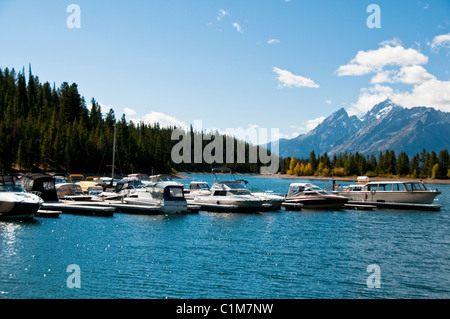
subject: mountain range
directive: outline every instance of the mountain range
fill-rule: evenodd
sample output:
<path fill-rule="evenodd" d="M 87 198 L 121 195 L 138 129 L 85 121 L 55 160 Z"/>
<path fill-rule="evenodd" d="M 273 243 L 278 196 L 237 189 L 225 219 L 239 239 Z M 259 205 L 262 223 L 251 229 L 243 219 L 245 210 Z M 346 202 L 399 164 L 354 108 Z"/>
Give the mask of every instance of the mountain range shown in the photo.
<path fill-rule="evenodd" d="M 419 153 L 424 149 L 439 151 L 445 148 L 450 149 L 450 113 L 437 110 L 431 107 L 421 107 L 405 108 L 395 104 L 389 99 L 376 105 L 362 117 L 349 116 L 345 109 L 341 108 L 328 117 L 324 121 L 309 132 L 292 139 L 280 139 L 278 142 L 280 157 L 294 156 L 298 158 L 308 158 L 310 153 L 314 151 L 316 155 L 325 153 L 329 155 L 347 152 L 353 153 L 358 152 L 366 155 L 375 154 L 389 150 L 394 150 L 397 154 L 403 150 L 410 156 Z"/>

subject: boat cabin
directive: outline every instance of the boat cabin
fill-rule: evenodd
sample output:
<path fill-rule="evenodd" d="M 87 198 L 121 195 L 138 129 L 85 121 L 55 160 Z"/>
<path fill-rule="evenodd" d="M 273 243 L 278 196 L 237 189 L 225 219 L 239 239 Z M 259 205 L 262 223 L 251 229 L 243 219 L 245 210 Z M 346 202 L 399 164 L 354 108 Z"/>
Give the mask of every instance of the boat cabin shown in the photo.
<path fill-rule="evenodd" d="M 219 196 L 240 195 L 251 195 L 250 191 L 242 185 L 242 181 L 240 180 L 234 180 L 230 181 L 224 181 L 216 183 L 215 183 L 211 189 L 213 197 L 214 196 Z"/>
<path fill-rule="evenodd" d="M 430 191 L 422 182 L 411 182 L 389 181 L 384 181 L 382 182 L 370 182 L 363 185 L 357 184 L 349 185 L 345 191 L 354 192 L 372 191 L 379 192 L 395 192 L 418 191 Z"/>
<path fill-rule="evenodd" d="M 299 196 L 308 196 L 327 195 L 331 195 L 327 191 L 313 184 L 307 183 L 292 183 L 290 186 L 287 196 L 289 198 Z"/>
<path fill-rule="evenodd" d="M 55 180 L 53 176 L 41 173 L 30 173 L 25 175 L 21 179 L 21 183 L 23 188 L 28 192 L 33 192 L 38 193 L 41 198 L 46 202 L 51 201 L 59 201 L 55 187 Z"/>
<path fill-rule="evenodd" d="M 148 194 L 150 195 L 152 199 L 164 201 L 186 201 L 184 196 L 183 185 L 175 182 L 157 182 L 137 189 L 139 195 Z"/>
<path fill-rule="evenodd" d="M 207 182 L 197 181 L 192 181 L 189 186 L 189 190 L 192 191 L 202 190 L 209 191 L 210 189 L 210 188 Z"/>

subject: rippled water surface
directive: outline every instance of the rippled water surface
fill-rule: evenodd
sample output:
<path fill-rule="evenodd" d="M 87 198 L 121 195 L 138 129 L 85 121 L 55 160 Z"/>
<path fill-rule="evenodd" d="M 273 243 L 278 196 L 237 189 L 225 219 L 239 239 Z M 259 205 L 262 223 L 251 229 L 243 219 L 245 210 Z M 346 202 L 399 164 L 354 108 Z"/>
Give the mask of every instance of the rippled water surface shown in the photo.
<path fill-rule="evenodd" d="M 438 198 L 443 207 L 440 212 L 379 210 L 371 211 L 312 211 L 290 212 L 284 211 L 253 214 L 200 212 L 199 214 L 175 216 L 147 216 L 116 214 L 112 217 L 94 217 L 63 214 L 57 219 L 36 217 L 33 221 L 0 221 L 0 298 L 274 298 L 450 298 L 450 209 L 450 187 L 446 185 L 433 185 L 443 192 Z M 253 186 L 285 193 L 293 180 L 271 179 L 246 176 Z M 380 288 L 367 288 L 367 278 L 372 274 L 367 272 L 367 266 L 376 263 L 380 268 Z M 68 288 L 67 279 L 72 273 L 67 271 L 67 267 L 73 264 L 80 266 L 80 288 Z M 211 176 L 194 176 L 212 182 Z M 325 182 L 315 182 L 320 187 Z"/>

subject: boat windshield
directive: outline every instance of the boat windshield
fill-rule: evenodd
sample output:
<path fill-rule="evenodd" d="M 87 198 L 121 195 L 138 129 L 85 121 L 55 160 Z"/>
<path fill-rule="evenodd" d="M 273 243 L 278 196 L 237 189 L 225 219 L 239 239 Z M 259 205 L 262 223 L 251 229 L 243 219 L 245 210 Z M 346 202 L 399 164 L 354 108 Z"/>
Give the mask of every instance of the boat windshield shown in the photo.
<path fill-rule="evenodd" d="M 427 190 L 426 186 L 424 184 L 420 183 L 404 183 L 405 186 L 408 191 L 422 191 Z"/>
<path fill-rule="evenodd" d="M 25 192 L 25 190 L 21 187 L 23 186 L 17 185 L 0 185 L 0 192 Z"/>
<path fill-rule="evenodd" d="M 171 198 L 179 199 L 184 198 L 184 196 L 183 189 L 179 187 L 171 187 L 169 190 L 170 199 Z"/>
<path fill-rule="evenodd" d="M 210 189 L 207 183 L 194 183 L 196 184 L 191 184 L 190 187 L 191 190 L 208 190 Z"/>
<path fill-rule="evenodd" d="M 292 186 L 289 191 L 288 195 L 289 197 L 293 196 L 297 196 L 301 194 L 308 195 L 308 196 L 320 194 L 323 195 L 329 195 L 330 193 L 323 189 L 317 186 L 312 185 L 310 186 L 302 186 L 298 185 L 300 186 Z"/>
<path fill-rule="evenodd" d="M 243 188 L 242 184 L 240 183 L 233 182 L 231 183 L 224 183 L 225 185 L 231 189 L 237 189 L 242 190 Z"/>
<path fill-rule="evenodd" d="M 232 190 L 228 191 L 229 194 L 234 195 L 248 195 L 251 193 L 248 190 L 244 189 L 235 189 L 237 190 Z"/>

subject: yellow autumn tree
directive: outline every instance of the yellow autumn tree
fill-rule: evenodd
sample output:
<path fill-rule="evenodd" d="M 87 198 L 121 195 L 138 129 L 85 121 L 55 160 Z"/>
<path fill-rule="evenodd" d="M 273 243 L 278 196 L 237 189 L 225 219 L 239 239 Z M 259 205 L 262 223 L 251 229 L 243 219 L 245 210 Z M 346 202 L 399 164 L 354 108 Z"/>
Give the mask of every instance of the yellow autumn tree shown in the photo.
<path fill-rule="evenodd" d="M 304 164 L 302 163 L 297 162 L 297 164 L 294 169 L 294 174 L 298 176 L 304 175 L 303 174 L 304 168 Z"/>
<path fill-rule="evenodd" d="M 286 172 L 286 174 L 290 175 L 294 175 L 294 170 L 296 166 L 298 163 L 298 161 L 296 157 L 292 157 L 289 164 L 289 168 Z"/>
<path fill-rule="evenodd" d="M 312 163 L 308 163 L 305 167 L 303 173 L 304 176 L 310 176 L 314 175 L 314 171 L 311 164 Z"/>

